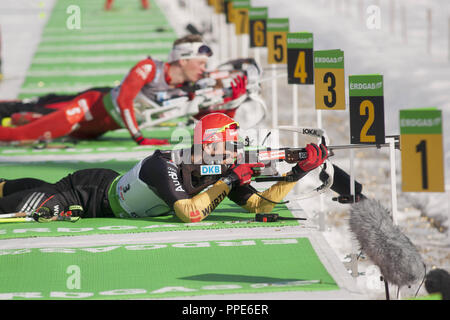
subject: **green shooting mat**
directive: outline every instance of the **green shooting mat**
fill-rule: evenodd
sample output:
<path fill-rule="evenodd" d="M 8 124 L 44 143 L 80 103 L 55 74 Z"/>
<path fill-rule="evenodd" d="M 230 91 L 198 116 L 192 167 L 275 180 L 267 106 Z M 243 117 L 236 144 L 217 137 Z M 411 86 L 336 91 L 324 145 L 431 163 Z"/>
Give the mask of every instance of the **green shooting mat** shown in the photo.
<path fill-rule="evenodd" d="M 130 136 L 129 132 L 125 129 L 121 129 L 108 132 L 97 139 L 93 140 L 72 140 L 65 138 L 56 139 L 48 144 L 41 143 L 28 146 L 0 146 L 0 162 L 13 162 L 18 158 L 32 161 L 39 161 L 39 159 L 51 156 L 53 160 L 57 160 L 60 156 L 73 156 L 82 161 L 84 155 L 99 156 L 95 159 L 101 159 L 101 155 L 112 154 L 121 154 L 125 157 L 128 153 L 131 157 L 133 153 L 141 153 L 147 151 L 153 151 L 157 149 L 168 150 L 168 149 L 189 147 L 191 144 L 191 138 L 193 131 L 192 126 L 172 127 L 158 127 L 142 130 L 143 136 L 148 138 L 167 139 L 170 144 L 157 146 L 139 146 Z"/>
<path fill-rule="evenodd" d="M 128 299 L 180 297 L 219 294 L 252 293 L 268 293 L 292 291 L 327 291 L 340 289 L 335 281 L 322 264 L 308 238 L 299 237 L 283 238 L 172 242 L 84 247 L 47 247 L 0 250 L 0 284 L 0 299 Z"/>
<path fill-rule="evenodd" d="M 117 86 L 132 67 L 139 61 L 149 56 L 162 60 L 166 59 L 173 42 L 177 37 L 164 14 L 154 1 L 150 1 L 150 10 L 144 10 L 140 9 L 140 1 L 115 1 L 113 10 L 105 11 L 103 5 L 105 1 L 79 0 L 58 0 L 55 4 L 50 17 L 43 31 L 40 43 L 37 48 L 19 95 L 20 99 L 44 95 L 49 93 L 70 94 L 76 93 L 92 87 L 110 87 Z"/>
<path fill-rule="evenodd" d="M 267 223 L 255 221 L 254 215 L 247 212 L 226 198 L 206 219 L 201 222 L 191 223 L 183 223 L 175 215 L 136 219 L 104 218 L 88 218 L 82 219 L 74 223 L 70 222 L 60 221 L 47 223 L 27 222 L 2 223 L 0 218 L 0 240 L 5 239 L 37 237 L 74 236 L 81 235 L 114 234 L 122 234 L 152 232 L 171 231 L 204 230 L 238 228 L 256 228 L 273 227 L 300 226 L 299 221 L 295 220 L 284 220 Z M 292 213 L 283 205 L 277 205 L 272 212 L 278 214 L 283 217 L 292 217 Z"/>

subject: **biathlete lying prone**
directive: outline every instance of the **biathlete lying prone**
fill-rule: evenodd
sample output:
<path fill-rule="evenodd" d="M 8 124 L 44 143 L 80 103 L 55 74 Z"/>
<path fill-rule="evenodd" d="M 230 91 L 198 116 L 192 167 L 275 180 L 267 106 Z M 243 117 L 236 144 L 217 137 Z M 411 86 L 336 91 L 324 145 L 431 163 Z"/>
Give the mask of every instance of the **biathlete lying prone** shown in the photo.
<path fill-rule="evenodd" d="M 43 212 L 54 219 L 78 216 L 83 218 L 98 217 L 138 218 L 174 214 L 183 222 L 198 222 L 208 217 L 221 202 L 227 197 L 249 212 L 256 213 L 262 212 L 267 213 L 271 212 L 276 203 L 280 202 L 301 178 L 324 162 L 328 155 L 328 151 L 325 145 L 310 144 L 306 147 L 307 158 L 298 162 L 287 174 L 293 178 L 288 181 L 279 181 L 260 193 L 250 186 L 251 178 L 259 168 L 264 167 L 262 163 L 244 163 L 237 161 L 244 145 L 238 140 L 239 124 L 230 117 L 222 113 L 212 113 L 203 117 L 194 127 L 194 142 L 191 148 L 168 151 L 157 150 L 151 155 L 140 161 L 124 175 L 108 169 L 88 169 L 76 171 L 53 184 L 41 180 L 28 178 L 4 181 L 0 183 L 0 215 L 15 212 Z M 215 164 L 226 165 L 227 169 L 220 175 L 203 175 L 192 173 L 186 178 L 185 165 L 193 164 Z"/>

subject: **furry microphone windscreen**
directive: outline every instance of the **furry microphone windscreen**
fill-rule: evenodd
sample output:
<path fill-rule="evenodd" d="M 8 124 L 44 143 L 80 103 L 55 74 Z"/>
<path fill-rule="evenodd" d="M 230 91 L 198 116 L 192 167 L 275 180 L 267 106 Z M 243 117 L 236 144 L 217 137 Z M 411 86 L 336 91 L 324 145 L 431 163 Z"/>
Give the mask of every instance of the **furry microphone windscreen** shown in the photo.
<path fill-rule="evenodd" d="M 372 199 L 365 199 L 352 205 L 350 212 L 350 229 L 355 235 L 363 251 L 379 268 L 382 274 L 387 282 L 401 287 L 413 284 L 424 278 L 425 274 L 425 265 L 418 251 L 409 238 L 404 235 L 397 226 L 394 226 L 390 212 L 382 206 L 380 202 Z"/>

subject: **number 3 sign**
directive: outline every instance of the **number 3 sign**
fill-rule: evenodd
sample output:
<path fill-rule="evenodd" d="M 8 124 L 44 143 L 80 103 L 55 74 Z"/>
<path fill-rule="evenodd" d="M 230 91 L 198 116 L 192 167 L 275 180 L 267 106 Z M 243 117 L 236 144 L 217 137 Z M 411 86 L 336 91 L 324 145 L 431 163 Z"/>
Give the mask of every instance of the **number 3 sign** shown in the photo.
<path fill-rule="evenodd" d="M 383 79 L 382 75 L 355 75 L 349 77 L 349 93 L 350 115 L 350 132 L 352 144 L 385 144 L 384 110 L 383 85 Z"/>

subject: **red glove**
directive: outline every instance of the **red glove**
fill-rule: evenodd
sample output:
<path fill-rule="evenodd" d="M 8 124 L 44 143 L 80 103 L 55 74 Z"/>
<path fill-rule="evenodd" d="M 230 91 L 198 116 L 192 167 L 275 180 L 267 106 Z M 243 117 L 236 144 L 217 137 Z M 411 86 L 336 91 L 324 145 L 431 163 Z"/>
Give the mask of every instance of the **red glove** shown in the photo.
<path fill-rule="evenodd" d="M 140 137 L 135 138 L 136 143 L 139 145 L 162 145 L 169 144 L 169 141 L 166 139 L 151 139 L 140 136 Z"/>
<path fill-rule="evenodd" d="M 313 144 L 308 144 L 306 147 L 307 153 L 307 157 L 305 160 L 299 161 L 297 165 L 303 172 L 307 172 L 312 170 L 316 168 L 322 164 L 326 159 L 328 156 L 328 151 L 325 145 L 323 143 L 319 146 L 315 145 L 317 144 L 311 143 Z"/>
<path fill-rule="evenodd" d="M 260 168 L 264 167 L 264 163 L 254 163 L 252 164 L 233 164 L 230 168 L 231 172 L 229 176 L 230 176 L 233 185 L 238 185 L 242 186 L 248 184 L 250 184 L 252 176 L 254 173 L 253 168 Z"/>
<path fill-rule="evenodd" d="M 245 74 L 243 77 L 239 76 L 236 77 L 233 84 L 233 82 L 231 82 L 232 92 L 232 100 L 239 98 L 241 96 L 246 93 L 247 76 L 246 78 Z"/>

